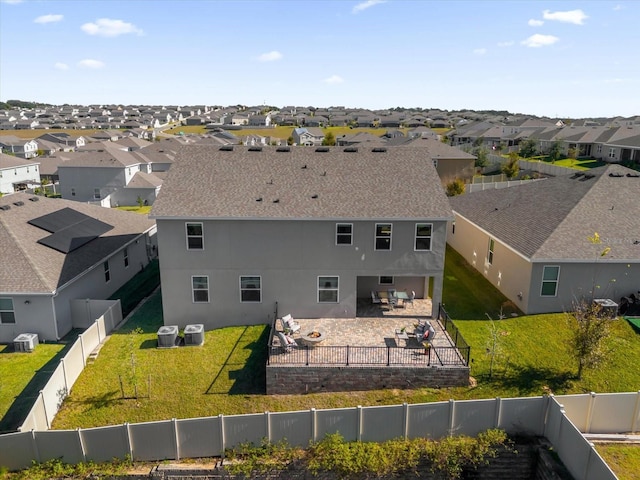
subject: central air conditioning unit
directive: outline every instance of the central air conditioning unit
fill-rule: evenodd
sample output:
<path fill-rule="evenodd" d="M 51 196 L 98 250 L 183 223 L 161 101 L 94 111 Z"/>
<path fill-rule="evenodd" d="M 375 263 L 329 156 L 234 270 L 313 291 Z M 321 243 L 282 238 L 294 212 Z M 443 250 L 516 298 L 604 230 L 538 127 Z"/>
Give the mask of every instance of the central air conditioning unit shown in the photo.
<path fill-rule="evenodd" d="M 32 352 L 39 343 L 38 335 L 34 333 L 23 333 L 14 338 L 14 350 L 17 352 Z"/>
<path fill-rule="evenodd" d="M 204 344 L 204 324 L 193 324 L 191 325 L 187 325 L 184 330 L 184 335 L 185 345 L 195 345 L 199 346 Z"/>
<path fill-rule="evenodd" d="M 179 330 L 177 325 L 173 325 L 169 326 L 163 326 L 158 330 L 157 335 L 158 348 L 171 348 L 177 346 L 177 341 Z"/>

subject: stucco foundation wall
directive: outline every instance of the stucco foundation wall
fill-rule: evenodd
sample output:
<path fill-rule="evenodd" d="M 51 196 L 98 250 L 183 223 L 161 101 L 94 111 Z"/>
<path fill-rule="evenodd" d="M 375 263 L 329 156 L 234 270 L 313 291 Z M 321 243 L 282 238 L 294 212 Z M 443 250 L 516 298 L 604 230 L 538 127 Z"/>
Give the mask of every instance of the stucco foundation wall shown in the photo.
<path fill-rule="evenodd" d="M 434 388 L 460 386 L 467 386 L 469 382 L 469 367 L 461 367 L 398 368 L 390 367 L 317 367 L 279 366 L 267 366 L 266 373 L 267 394 L 300 394 L 314 392 L 360 391 L 389 388 L 409 388 L 427 387 Z"/>

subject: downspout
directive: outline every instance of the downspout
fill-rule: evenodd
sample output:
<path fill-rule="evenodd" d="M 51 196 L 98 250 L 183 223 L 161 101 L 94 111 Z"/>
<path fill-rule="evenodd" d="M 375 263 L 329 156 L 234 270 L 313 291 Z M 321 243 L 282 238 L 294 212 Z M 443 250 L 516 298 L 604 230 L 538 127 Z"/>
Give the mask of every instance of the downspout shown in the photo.
<path fill-rule="evenodd" d="M 51 299 L 53 316 L 55 333 L 55 338 L 59 341 L 61 337 L 60 338 L 58 327 L 57 318 L 57 314 L 55 306 L 55 300 L 59 292 L 55 291 L 52 294 Z"/>

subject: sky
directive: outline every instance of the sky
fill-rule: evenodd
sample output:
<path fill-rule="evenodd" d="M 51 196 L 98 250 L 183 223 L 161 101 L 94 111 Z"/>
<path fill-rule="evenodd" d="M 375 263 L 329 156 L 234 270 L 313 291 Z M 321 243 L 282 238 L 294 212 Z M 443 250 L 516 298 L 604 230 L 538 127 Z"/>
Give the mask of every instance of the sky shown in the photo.
<path fill-rule="evenodd" d="M 505 110 L 515 113 L 562 118 L 607 117 L 640 115 L 640 0 L 527 1 L 327 0 L 0 0 L 0 98 L 59 104 L 247 105 L 302 106 L 384 109 L 395 107 L 452 110 Z"/>

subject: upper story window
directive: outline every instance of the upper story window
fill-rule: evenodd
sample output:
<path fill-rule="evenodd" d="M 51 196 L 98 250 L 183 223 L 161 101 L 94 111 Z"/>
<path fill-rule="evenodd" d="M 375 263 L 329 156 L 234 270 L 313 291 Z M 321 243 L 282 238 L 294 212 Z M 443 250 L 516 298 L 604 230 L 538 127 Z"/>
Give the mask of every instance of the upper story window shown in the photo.
<path fill-rule="evenodd" d="M 392 224 L 388 223 L 380 224 L 375 224 L 375 250 L 391 250 L 392 232 Z"/>
<path fill-rule="evenodd" d="M 427 251 L 431 250 L 431 245 L 432 233 L 433 225 L 429 223 L 416 223 L 415 244 L 415 251 Z"/>
<path fill-rule="evenodd" d="M 339 276 L 318 276 L 318 303 L 338 303 L 339 297 Z"/>
<path fill-rule="evenodd" d="M 204 243 L 203 224 L 199 222 L 200 223 L 186 223 L 187 250 L 204 250 Z"/>
<path fill-rule="evenodd" d="M 495 244 L 494 239 L 489 238 L 489 242 L 488 244 L 487 259 L 487 263 L 488 265 L 492 265 L 494 256 L 494 250 Z"/>
<path fill-rule="evenodd" d="M 209 303 L 209 289 L 208 276 L 192 276 L 192 299 L 194 303 Z"/>
<path fill-rule="evenodd" d="M 0 324 L 16 324 L 13 302 L 12 298 L 0 298 Z"/>
<path fill-rule="evenodd" d="M 557 289 L 559 277 L 559 266 L 544 266 L 543 271 L 541 291 L 541 296 L 550 296 L 555 297 L 557 293 Z"/>
<path fill-rule="evenodd" d="M 336 226 L 336 245 L 352 245 L 353 228 L 353 224 L 347 223 L 337 223 Z"/>
<path fill-rule="evenodd" d="M 261 302 L 261 276 L 240 276 L 240 282 L 241 302 L 246 303 L 257 303 Z"/>
<path fill-rule="evenodd" d="M 101 197 L 100 189 L 99 188 L 95 188 L 94 191 L 94 199 L 100 199 Z"/>
<path fill-rule="evenodd" d="M 103 264 L 104 273 L 105 281 L 106 282 L 108 283 L 110 280 L 110 270 L 109 261 L 105 261 Z"/>

